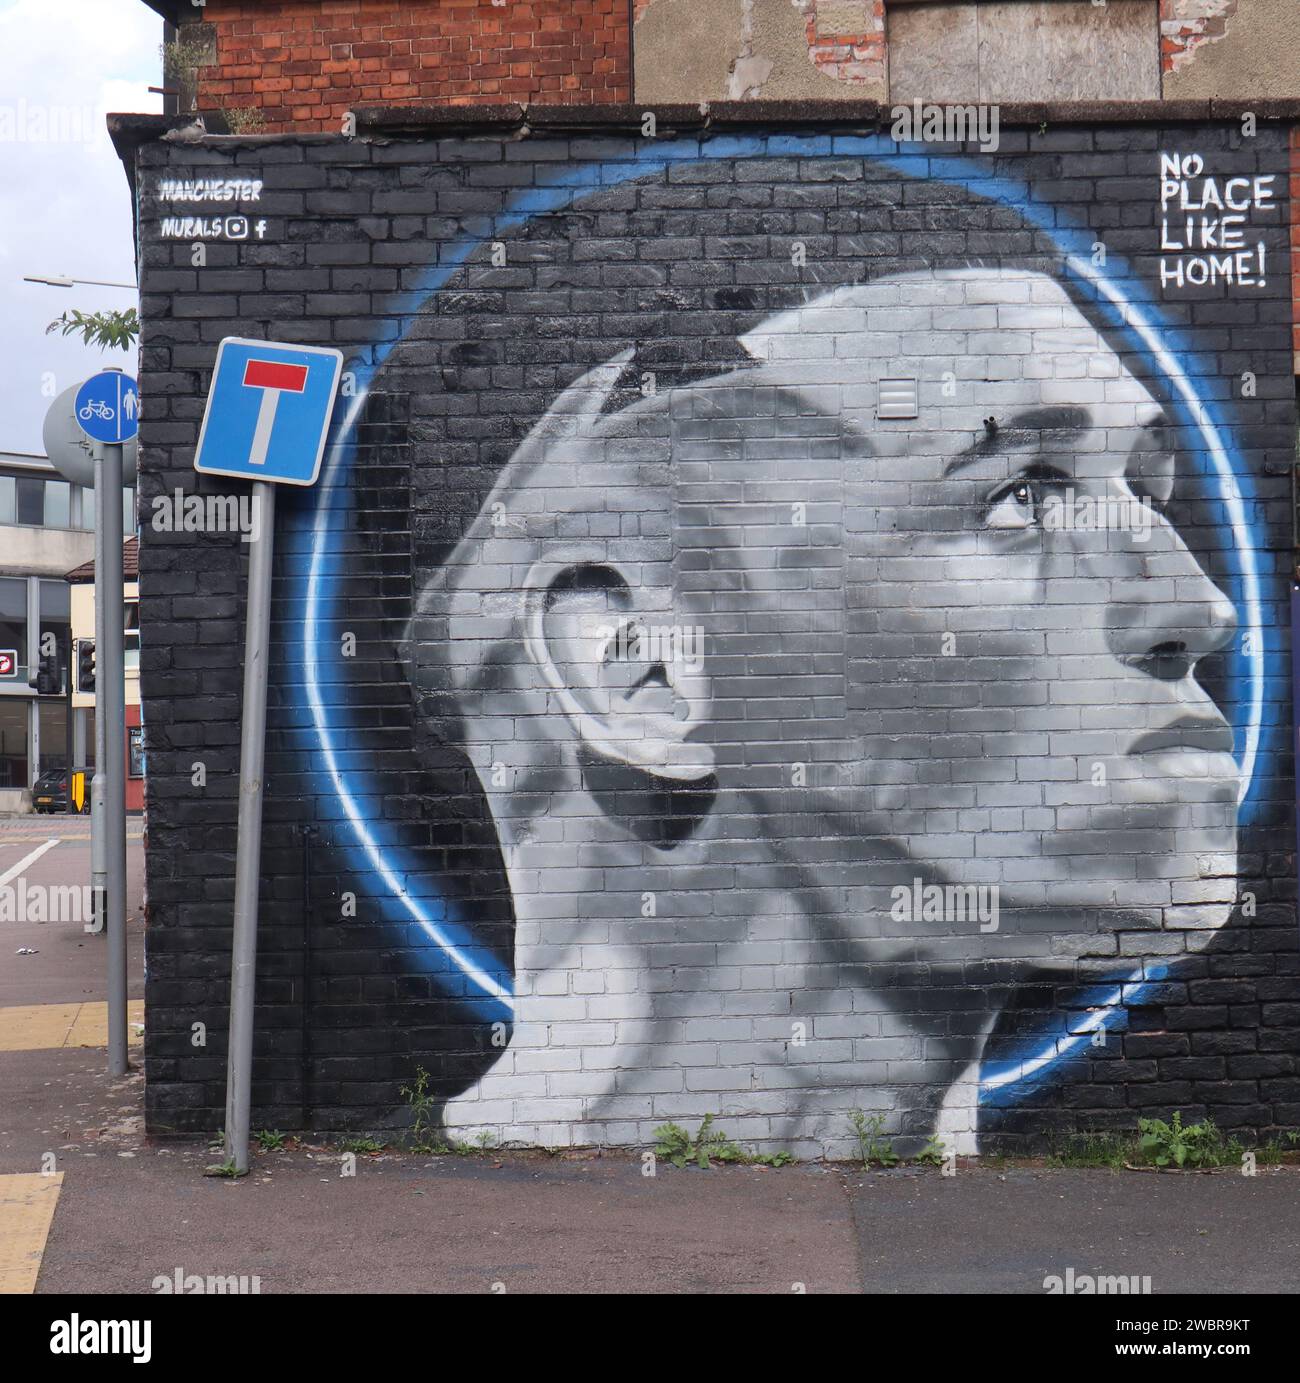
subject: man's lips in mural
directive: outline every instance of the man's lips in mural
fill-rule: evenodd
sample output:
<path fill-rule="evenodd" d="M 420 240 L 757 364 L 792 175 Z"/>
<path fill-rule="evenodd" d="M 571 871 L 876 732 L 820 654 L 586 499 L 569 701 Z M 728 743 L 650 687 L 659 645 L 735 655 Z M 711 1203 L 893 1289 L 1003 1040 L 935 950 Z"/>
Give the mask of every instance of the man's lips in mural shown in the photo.
<path fill-rule="evenodd" d="M 1233 738 L 1231 729 L 1222 717 L 1185 716 L 1175 719 L 1165 726 L 1139 735 L 1128 748 L 1128 755 L 1142 760 L 1145 768 L 1153 776 L 1167 776 L 1179 778 L 1204 778 L 1236 781 L 1238 769 L 1232 754 Z"/>

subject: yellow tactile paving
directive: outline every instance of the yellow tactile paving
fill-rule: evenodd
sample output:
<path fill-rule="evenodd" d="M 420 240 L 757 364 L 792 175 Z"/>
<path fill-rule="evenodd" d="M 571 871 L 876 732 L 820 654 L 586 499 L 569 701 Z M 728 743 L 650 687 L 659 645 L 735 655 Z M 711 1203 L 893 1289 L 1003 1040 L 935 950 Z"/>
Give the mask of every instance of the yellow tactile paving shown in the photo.
<path fill-rule="evenodd" d="M 63 1172 L 47 1176 L 35 1173 L 0 1176 L 0 1294 L 30 1294 L 34 1292 L 46 1242 L 61 1190 Z"/>
<path fill-rule="evenodd" d="M 106 1048 L 108 1044 L 107 1019 L 107 1003 L 102 1002 L 82 1004 L 64 1045 L 71 1047 L 85 1047 Z M 134 1000 L 127 1003 L 128 1045 L 142 1042 L 142 1034 L 137 1031 L 137 1026 L 144 1023 L 144 1000 Z"/>
<path fill-rule="evenodd" d="M 0 1051 L 50 1050 L 68 1047 L 107 1048 L 107 1005 L 105 1001 L 0 1008 Z M 144 1000 L 128 1001 L 128 1044 L 139 1044 L 143 1035 L 136 1029 L 144 1022 Z"/>

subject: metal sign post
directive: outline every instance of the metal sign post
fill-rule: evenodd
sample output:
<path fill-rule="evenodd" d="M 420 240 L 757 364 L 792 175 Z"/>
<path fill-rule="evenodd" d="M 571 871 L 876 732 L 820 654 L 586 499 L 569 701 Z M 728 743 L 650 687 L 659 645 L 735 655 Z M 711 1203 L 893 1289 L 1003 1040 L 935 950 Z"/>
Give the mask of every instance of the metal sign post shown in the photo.
<path fill-rule="evenodd" d="M 96 763 L 92 789 L 92 895 L 97 901 L 97 916 L 107 928 L 108 952 L 107 969 L 108 1071 L 112 1078 L 127 1074 L 127 998 L 125 764 L 124 606 L 122 549 L 124 447 L 138 432 L 139 394 L 135 379 L 113 369 L 91 377 L 77 389 L 73 406 L 76 425 L 93 444 L 96 499 L 96 556 L 95 579 L 97 652 Z"/>
<path fill-rule="evenodd" d="M 97 643 L 97 737 L 101 734 L 104 747 L 102 830 L 108 952 L 108 1048 L 110 1077 L 127 1074 L 127 995 L 126 890 L 124 619 L 122 446 L 105 444 L 101 463 L 103 498 L 96 519 L 103 532 L 104 566 L 97 570 L 97 590 L 102 592 L 96 621 L 102 620 L 102 632 Z"/>
<path fill-rule="evenodd" d="M 102 699 L 97 683 L 94 726 L 95 765 L 91 785 L 91 875 L 95 933 L 101 933 L 106 929 L 107 883 L 105 812 L 107 803 L 105 722 Z M 94 543 L 95 591 L 94 617 L 97 649 L 103 649 L 105 608 L 102 591 L 103 574 L 106 569 L 104 530 L 102 518 L 104 510 L 103 447 L 97 443 L 93 447 L 96 515 Z"/>
<path fill-rule="evenodd" d="M 85 385 L 74 385 L 57 396 L 46 413 L 42 436 L 48 457 L 63 477 L 78 486 L 93 487 L 96 499 L 95 546 L 96 591 L 95 610 L 97 638 L 102 638 L 103 591 L 98 574 L 106 570 L 103 515 L 105 499 L 102 481 L 101 442 L 92 440 L 90 426 L 99 434 L 111 425 L 110 437 L 118 435 L 116 401 L 119 384 L 104 384 L 96 395 L 97 400 L 109 395 L 113 399 L 112 418 L 99 418 L 103 405 L 88 407 L 89 401 L 77 402 Z M 92 809 L 92 885 L 93 919 L 83 930 L 102 935 L 106 925 L 107 875 L 104 816 L 107 799 L 105 772 L 106 748 L 103 735 L 104 719 L 97 695 L 95 722 L 95 771 L 90 790 Z M 123 443 L 123 484 L 135 483 L 138 448 L 136 436 L 128 434 Z M 103 373 L 122 378 L 120 371 L 110 369 Z M 88 416 L 79 419 L 78 409 L 84 409 Z M 138 427 L 138 415 L 129 425 Z"/>
<path fill-rule="evenodd" d="M 231 1002 L 225 1132 L 225 1152 L 241 1173 L 247 1171 L 251 1096 L 251 1079 L 265 743 L 265 722 L 269 663 L 270 613 L 273 557 L 275 488 L 260 480 L 253 485 L 253 502 L 258 528 L 251 545 L 247 604 L 234 921 L 232 945 Z"/>
<path fill-rule="evenodd" d="M 247 601 L 234 921 L 233 925 L 225 1136 L 225 1157 L 238 1174 L 248 1171 L 265 744 L 276 484 L 313 485 L 318 475 L 343 360 L 338 350 L 226 338 L 220 343 L 194 463 L 200 473 L 253 478 L 253 521 Z"/>

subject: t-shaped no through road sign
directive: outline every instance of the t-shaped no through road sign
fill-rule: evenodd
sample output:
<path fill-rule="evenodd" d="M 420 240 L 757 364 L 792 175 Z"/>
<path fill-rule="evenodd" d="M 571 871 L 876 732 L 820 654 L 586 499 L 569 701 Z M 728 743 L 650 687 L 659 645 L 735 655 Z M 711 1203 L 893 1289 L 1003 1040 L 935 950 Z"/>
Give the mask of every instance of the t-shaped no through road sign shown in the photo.
<path fill-rule="evenodd" d="M 335 349 L 226 338 L 220 343 L 194 463 L 196 470 L 206 473 L 298 485 L 311 485 L 317 480 L 342 365 L 342 353 Z"/>
<path fill-rule="evenodd" d="M 265 466 L 271 441 L 279 400 L 282 392 L 303 393 L 309 376 L 307 366 L 254 358 L 246 361 L 243 382 L 245 387 L 263 390 L 249 457 L 249 465 Z"/>
<path fill-rule="evenodd" d="M 228 1159 L 239 1173 L 248 1170 L 265 741 L 276 484 L 312 485 L 318 476 L 341 371 L 342 353 L 334 349 L 227 338 L 220 343 L 194 462 L 196 471 L 253 480 L 252 495 L 260 517 L 250 550 L 244 665 L 244 682 L 227 1063 L 225 1140 Z"/>

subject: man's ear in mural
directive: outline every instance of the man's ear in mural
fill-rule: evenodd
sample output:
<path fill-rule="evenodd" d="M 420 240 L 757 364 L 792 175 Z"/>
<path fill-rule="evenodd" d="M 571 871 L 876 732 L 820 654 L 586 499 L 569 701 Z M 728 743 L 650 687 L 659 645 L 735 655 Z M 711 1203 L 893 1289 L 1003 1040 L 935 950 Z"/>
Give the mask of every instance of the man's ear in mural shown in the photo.
<path fill-rule="evenodd" d="M 491 599 L 473 580 L 475 567 L 494 558 L 500 548 L 507 566 L 514 561 L 517 544 L 536 541 L 529 524 L 538 518 L 535 512 L 511 513 L 512 502 L 527 491 L 528 480 L 558 454 L 565 455 L 565 442 L 596 422 L 633 354 L 630 348 L 584 374 L 563 392 L 523 440 L 449 560 L 431 573 L 417 596 L 414 613 L 395 651 L 417 690 L 444 693 L 463 689 L 455 684 L 476 680 L 478 658 L 471 658 L 468 664 L 449 669 L 443 656 L 447 639 L 479 643 L 474 622 Z"/>
<path fill-rule="evenodd" d="M 634 579 L 609 561 L 555 559 L 555 555 L 530 567 L 525 583 L 527 652 L 569 724 L 582 759 L 630 769 L 673 783 L 696 783 L 710 776 L 714 767 L 713 750 L 693 736 L 708 719 L 710 692 L 699 640 Z"/>

